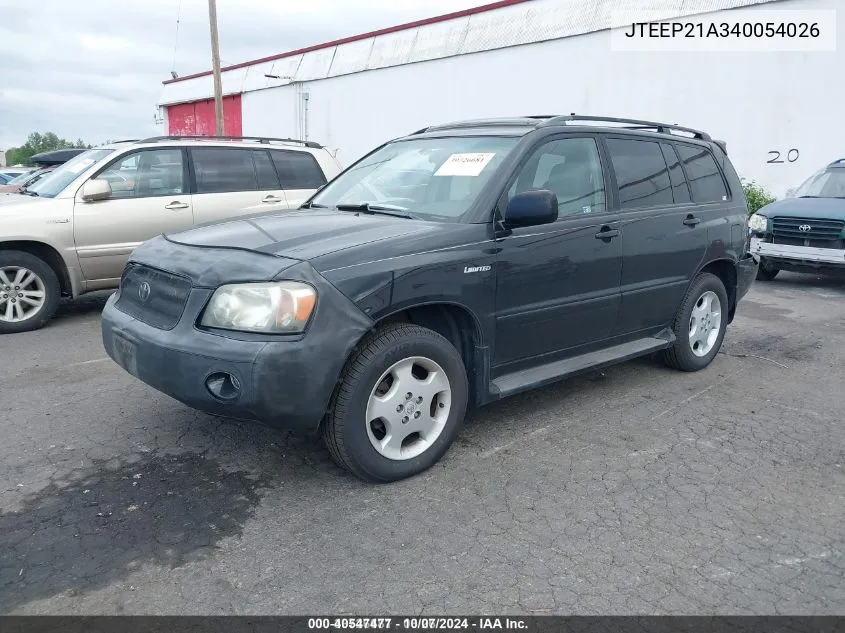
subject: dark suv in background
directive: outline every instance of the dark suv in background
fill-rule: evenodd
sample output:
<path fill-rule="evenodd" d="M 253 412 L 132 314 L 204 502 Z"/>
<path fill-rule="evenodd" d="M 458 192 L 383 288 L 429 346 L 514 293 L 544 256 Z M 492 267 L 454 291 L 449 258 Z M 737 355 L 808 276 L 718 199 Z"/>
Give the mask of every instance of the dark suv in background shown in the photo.
<path fill-rule="evenodd" d="M 774 202 L 760 209 L 750 220 L 752 254 L 759 259 L 758 280 L 771 281 L 781 269 L 796 272 L 845 274 L 845 159 L 838 159 L 810 176 L 797 190 L 792 197 Z"/>
<path fill-rule="evenodd" d="M 703 370 L 717 354 L 729 323 L 756 274 L 758 266 L 748 252 L 747 206 L 741 185 L 722 143 L 699 131 L 654 122 L 569 115 L 471 121 L 430 127 L 380 146 L 327 184 L 297 211 L 235 220 L 154 238 L 136 249 L 102 315 L 103 342 L 109 355 L 133 375 L 186 404 L 211 413 L 321 432 L 334 460 L 364 480 L 387 482 L 419 473 L 441 459 L 459 432 L 466 410 L 591 369 L 659 351 L 669 365 L 685 371 Z"/>

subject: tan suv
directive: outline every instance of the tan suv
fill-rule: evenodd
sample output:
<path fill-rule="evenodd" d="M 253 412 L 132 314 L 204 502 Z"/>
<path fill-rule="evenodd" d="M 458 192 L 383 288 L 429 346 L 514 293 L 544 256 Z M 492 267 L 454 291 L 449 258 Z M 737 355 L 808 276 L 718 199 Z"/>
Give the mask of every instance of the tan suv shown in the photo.
<path fill-rule="evenodd" d="M 21 193 L 0 196 L 0 334 L 27 331 L 42 327 L 52 317 L 62 296 L 75 298 L 84 293 L 117 287 L 126 261 L 137 246 L 155 236 L 234 217 L 295 208 L 340 171 L 340 164 L 325 147 L 310 141 L 246 137 L 172 137 L 168 136 L 104 145 L 78 155 Z"/>

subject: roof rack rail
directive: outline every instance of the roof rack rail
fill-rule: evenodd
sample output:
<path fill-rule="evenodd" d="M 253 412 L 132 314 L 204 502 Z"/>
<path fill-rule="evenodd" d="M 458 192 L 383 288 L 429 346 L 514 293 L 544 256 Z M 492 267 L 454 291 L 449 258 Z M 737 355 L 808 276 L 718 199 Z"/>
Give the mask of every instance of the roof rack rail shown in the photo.
<path fill-rule="evenodd" d="M 827 167 L 831 167 L 840 166 L 845 167 L 845 158 L 841 158 L 833 161 L 827 165 Z"/>
<path fill-rule="evenodd" d="M 428 131 L 437 131 L 455 129 L 469 129 L 483 127 L 517 127 L 521 126 L 534 125 L 531 117 L 520 117 L 495 117 L 489 118 L 454 121 L 448 123 L 442 124 L 431 125 L 415 133 L 416 134 Z"/>
<path fill-rule="evenodd" d="M 625 124 L 630 129 L 653 129 L 660 133 L 671 133 L 672 130 L 685 132 L 692 134 L 695 138 L 708 141 L 712 140 L 709 134 L 702 131 L 677 125 L 643 120 L 610 117 L 578 115 L 572 112 L 572 114 L 552 117 L 539 124 L 539 127 L 572 123 L 583 121 L 597 122 L 620 123 Z"/>
<path fill-rule="evenodd" d="M 236 141 L 254 141 L 263 144 L 269 144 L 274 142 L 300 144 L 310 148 L 321 149 L 325 146 L 315 142 L 297 139 L 285 138 L 245 136 L 232 136 L 228 135 L 220 136 L 188 135 L 166 135 L 150 137 L 136 141 L 140 143 L 148 143 L 172 140 L 194 140 L 217 141 L 223 140 Z"/>

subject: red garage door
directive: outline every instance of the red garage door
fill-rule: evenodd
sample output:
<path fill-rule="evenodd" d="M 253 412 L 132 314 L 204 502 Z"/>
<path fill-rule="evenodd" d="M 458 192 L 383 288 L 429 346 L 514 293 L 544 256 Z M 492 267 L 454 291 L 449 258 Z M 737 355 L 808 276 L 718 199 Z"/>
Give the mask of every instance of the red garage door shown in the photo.
<path fill-rule="evenodd" d="M 167 107 L 168 125 L 168 134 L 173 135 L 190 135 L 211 136 L 215 135 L 215 107 L 213 99 L 171 105 Z M 224 135 L 237 136 L 242 135 L 242 121 L 241 94 L 223 97 Z"/>

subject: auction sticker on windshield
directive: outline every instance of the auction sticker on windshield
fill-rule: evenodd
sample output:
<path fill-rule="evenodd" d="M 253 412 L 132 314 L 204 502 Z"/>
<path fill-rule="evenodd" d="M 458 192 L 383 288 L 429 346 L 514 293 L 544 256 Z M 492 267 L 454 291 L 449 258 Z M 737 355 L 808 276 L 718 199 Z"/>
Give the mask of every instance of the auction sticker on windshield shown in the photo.
<path fill-rule="evenodd" d="M 457 154 L 452 154 L 440 167 L 433 175 L 437 176 L 478 176 L 494 157 L 496 153 L 461 153 Z"/>

